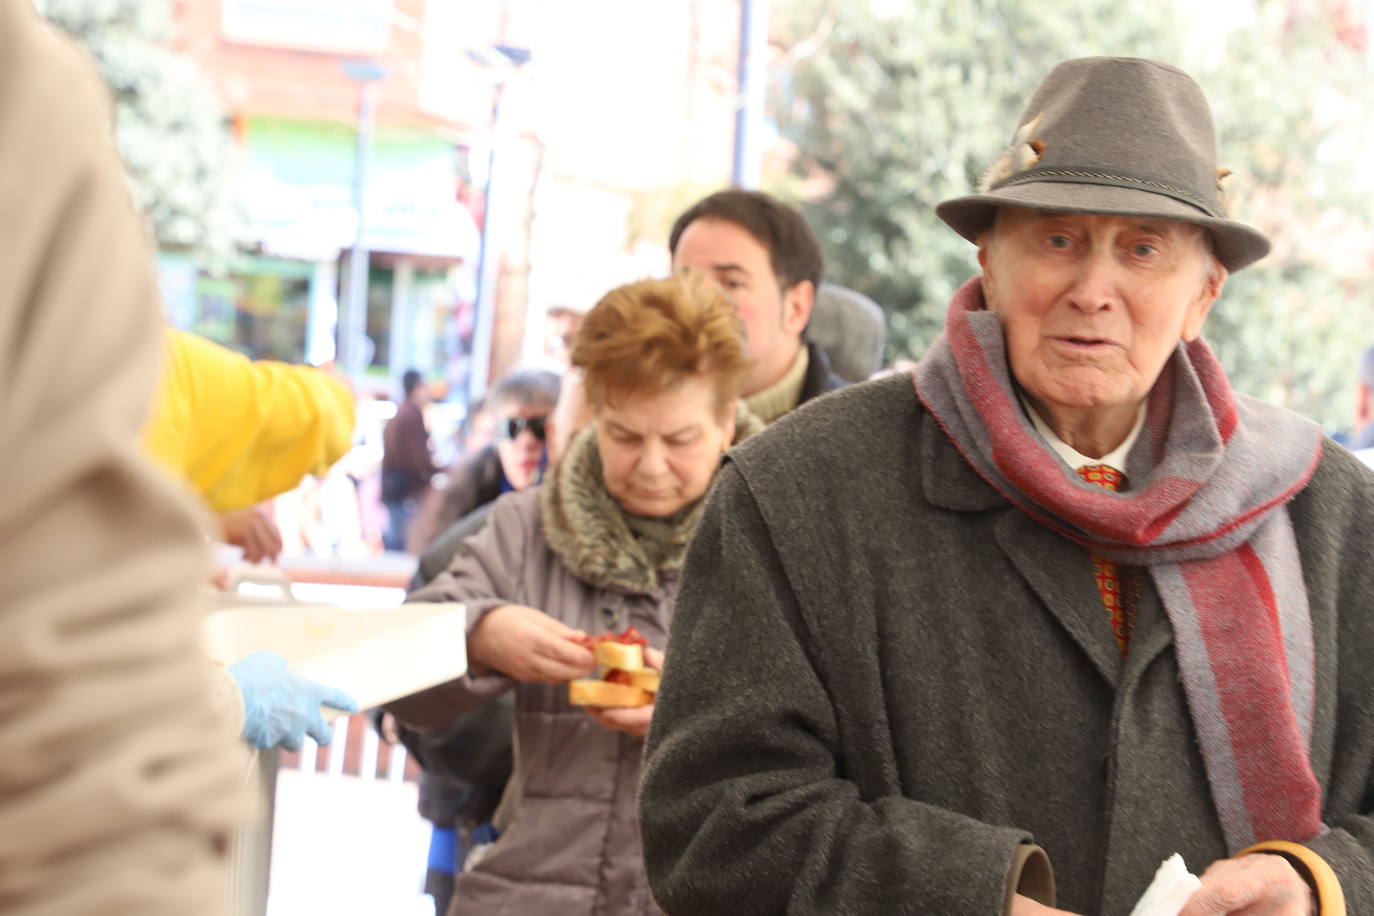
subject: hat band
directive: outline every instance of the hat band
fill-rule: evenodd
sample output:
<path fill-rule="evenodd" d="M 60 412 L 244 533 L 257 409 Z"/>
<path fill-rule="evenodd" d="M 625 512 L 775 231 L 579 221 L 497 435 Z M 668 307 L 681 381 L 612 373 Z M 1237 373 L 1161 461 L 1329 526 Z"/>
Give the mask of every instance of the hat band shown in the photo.
<path fill-rule="evenodd" d="M 998 190 L 1008 186 L 1034 182 L 1059 182 L 1081 184 L 1093 184 L 1133 189 L 1166 196 L 1199 209 L 1209 216 L 1219 219 L 1227 218 L 1216 205 L 1183 188 L 1150 179 L 1087 168 L 1069 168 L 1037 169 L 1033 168 L 997 182 L 990 190 Z"/>

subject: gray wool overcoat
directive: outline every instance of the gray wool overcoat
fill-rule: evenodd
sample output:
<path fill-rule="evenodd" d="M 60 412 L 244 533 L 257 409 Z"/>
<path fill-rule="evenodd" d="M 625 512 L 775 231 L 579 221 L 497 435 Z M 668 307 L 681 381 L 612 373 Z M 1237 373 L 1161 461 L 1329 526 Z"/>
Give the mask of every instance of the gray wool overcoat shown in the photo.
<path fill-rule="evenodd" d="M 804 407 L 734 451 L 718 479 L 687 559 L 649 745 L 640 811 L 650 885 L 672 916 L 755 914 L 990 916 L 1004 912 L 1012 864 L 1022 843 L 1039 843 L 1053 863 L 1060 907 L 1076 913 L 1126 916 L 1164 858 L 1178 851 L 1197 874 L 1226 852 L 1180 681 L 1170 627 L 1152 587 L 1144 587 L 1129 655 L 1124 661 L 1113 639 L 1085 552 L 1015 509 L 971 470 L 915 396 L 910 378 L 900 375 L 849 388 Z M 1314 478 L 1290 504 L 1311 604 L 1319 668 L 1312 762 L 1323 789 L 1328 834 L 1309 843 L 1338 872 L 1352 914 L 1374 913 L 1374 825 L 1369 818 L 1374 752 L 1374 474 L 1330 442 Z"/>

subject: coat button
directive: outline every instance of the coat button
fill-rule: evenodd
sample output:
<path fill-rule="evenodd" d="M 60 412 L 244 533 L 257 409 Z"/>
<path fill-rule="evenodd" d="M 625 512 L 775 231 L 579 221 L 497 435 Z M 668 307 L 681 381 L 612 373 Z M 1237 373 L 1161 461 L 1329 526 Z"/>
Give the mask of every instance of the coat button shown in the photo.
<path fill-rule="evenodd" d="M 623 614 L 623 609 L 619 608 L 606 607 L 602 607 L 599 611 L 601 625 L 604 630 L 617 633 L 621 632 L 625 628 L 622 622 Z"/>

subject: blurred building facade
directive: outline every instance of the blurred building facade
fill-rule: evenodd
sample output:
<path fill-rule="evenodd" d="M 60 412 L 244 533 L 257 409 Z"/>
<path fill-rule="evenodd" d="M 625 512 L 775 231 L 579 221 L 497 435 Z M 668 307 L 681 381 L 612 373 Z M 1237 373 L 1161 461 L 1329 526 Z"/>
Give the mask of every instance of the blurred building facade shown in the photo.
<path fill-rule="evenodd" d="M 549 310 L 589 308 L 611 286 L 668 269 L 665 240 L 672 217 L 693 198 L 729 181 L 740 0 L 599 0 L 575 5 L 529 0 L 184 0 L 177 6 L 181 45 L 207 72 L 230 114 L 236 156 L 236 196 L 244 219 L 240 268 L 230 277 L 207 277 L 188 256 L 163 255 L 163 283 L 173 321 L 260 357 L 318 361 L 332 355 L 356 221 L 354 198 L 355 154 L 361 87 L 344 69 L 355 60 L 379 65 L 364 237 L 370 256 L 367 320 L 369 379 L 378 392 L 412 366 L 465 392 L 476 328 L 481 224 L 489 212 L 491 322 L 486 377 L 539 358 Z M 529 62 L 516 68 L 490 51 L 496 46 L 520 49 Z M 485 205 L 490 163 L 492 201 Z"/>
<path fill-rule="evenodd" d="M 262 357 L 317 361 L 332 358 L 345 266 L 357 229 L 354 193 L 356 126 L 362 85 L 346 73 L 346 65 L 360 60 L 380 65 L 388 74 L 378 82 L 365 238 L 371 255 L 366 326 L 370 362 L 384 377 L 416 364 L 432 374 L 444 373 L 462 352 L 462 334 L 471 297 L 463 282 L 477 256 L 478 228 L 464 169 L 464 150 L 472 132 L 484 130 L 480 84 L 473 93 L 472 113 L 430 105 L 422 0 L 281 0 L 209 0 L 178 5 L 182 44 L 207 72 L 230 114 L 236 156 L 235 195 L 243 220 L 241 269 L 228 279 L 201 276 L 187 258 L 163 256 L 164 285 L 173 321 Z"/>

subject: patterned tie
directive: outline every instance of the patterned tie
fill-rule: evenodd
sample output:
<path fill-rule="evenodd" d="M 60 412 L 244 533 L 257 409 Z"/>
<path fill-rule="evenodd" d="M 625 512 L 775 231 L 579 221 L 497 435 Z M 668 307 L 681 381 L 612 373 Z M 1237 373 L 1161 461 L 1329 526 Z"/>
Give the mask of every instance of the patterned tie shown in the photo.
<path fill-rule="evenodd" d="M 1134 602 L 1124 600 L 1120 577 L 1116 563 L 1097 554 L 1090 554 L 1093 571 L 1103 603 L 1108 613 L 1112 631 L 1122 655 L 1126 656 L 1135 614 Z M 1078 473 L 1084 480 L 1113 491 L 1119 490 L 1125 478 L 1119 471 L 1105 464 L 1096 464 L 1078 468 Z"/>

